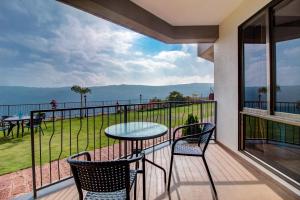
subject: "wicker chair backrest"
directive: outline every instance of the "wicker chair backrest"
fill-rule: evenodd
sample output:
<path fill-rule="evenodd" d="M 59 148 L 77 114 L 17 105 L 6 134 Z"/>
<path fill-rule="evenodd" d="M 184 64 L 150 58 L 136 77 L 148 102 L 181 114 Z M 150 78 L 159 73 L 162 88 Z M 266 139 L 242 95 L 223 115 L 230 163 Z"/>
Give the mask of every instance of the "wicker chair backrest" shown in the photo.
<path fill-rule="evenodd" d="M 43 120 L 45 120 L 46 116 L 46 113 L 38 113 L 38 115 L 37 116 Z"/>
<path fill-rule="evenodd" d="M 95 192 L 112 192 L 120 190 L 125 189 L 129 190 L 130 181 L 129 174 L 130 173 L 129 168 L 129 163 L 126 161 L 112 161 L 102 162 L 88 161 L 68 160 L 71 166 L 74 177 L 76 184 L 79 184 L 80 188 L 84 190 Z"/>
<path fill-rule="evenodd" d="M 205 123 L 202 128 L 202 134 L 201 134 L 199 139 L 198 144 L 201 148 L 203 152 L 204 153 L 210 140 L 213 133 L 215 129 L 215 125 L 214 125 L 210 123 Z"/>
<path fill-rule="evenodd" d="M 42 119 L 40 115 L 37 115 L 33 120 L 33 125 L 40 125 L 41 124 L 43 119 Z"/>

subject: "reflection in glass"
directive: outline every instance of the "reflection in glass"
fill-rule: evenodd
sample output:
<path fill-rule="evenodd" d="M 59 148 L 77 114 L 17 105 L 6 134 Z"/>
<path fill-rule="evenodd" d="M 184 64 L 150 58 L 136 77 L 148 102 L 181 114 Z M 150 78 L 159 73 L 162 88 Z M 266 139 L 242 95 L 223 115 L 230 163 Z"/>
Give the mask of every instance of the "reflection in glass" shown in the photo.
<path fill-rule="evenodd" d="M 276 63 L 276 83 L 277 87 L 276 92 L 276 105 L 275 110 L 281 112 L 300 114 L 300 0 L 294 0 L 292 1 L 285 1 L 280 4 L 274 8 L 274 35 Z"/>
<path fill-rule="evenodd" d="M 244 106 L 247 107 L 261 109 L 267 109 L 267 90 L 266 59 L 266 18 L 264 14 L 249 22 L 243 29 L 243 34 L 242 39 L 243 43 L 243 47 L 244 81 Z"/>
<path fill-rule="evenodd" d="M 246 151 L 270 165 L 300 183 L 300 126 L 293 126 L 259 118 L 245 115 L 244 118 L 244 134 L 245 138 L 244 142 Z"/>

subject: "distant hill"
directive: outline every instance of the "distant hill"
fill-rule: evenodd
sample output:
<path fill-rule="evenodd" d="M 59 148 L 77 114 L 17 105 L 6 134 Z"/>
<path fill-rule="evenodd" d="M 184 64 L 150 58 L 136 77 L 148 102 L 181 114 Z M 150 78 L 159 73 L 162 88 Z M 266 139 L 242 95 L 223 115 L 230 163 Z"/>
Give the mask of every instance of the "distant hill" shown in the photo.
<path fill-rule="evenodd" d="M 141 93 L 143 99 L 147 99 L 155 97 L 160 98 L 165 98 L 170 92 L 174 90 L 178 91 L 182 93 L 186 96 L 188 95 L 191 96 L 194 92 L 200 96 L 207 96 L 211 88 L 213 88 L 213 84 L 207 83 L 194 83 L 192 84 L 169 85 L 167 86 L 156 86 L 134 85 L 119 85 L 101 86 L 91 87 L 92 93 L 88 95 L 87 101 L 90 101 L 121 100 L 138 99 Z M 47 103 L 54 99 L 58 102 L 62 102 L 79 101 L 79 95 L 71 91 L 70 87 L 52 88 L 24 87 L 14 86 L 0 86 L 0 104 L 14 104 L 37 103 Z"/>

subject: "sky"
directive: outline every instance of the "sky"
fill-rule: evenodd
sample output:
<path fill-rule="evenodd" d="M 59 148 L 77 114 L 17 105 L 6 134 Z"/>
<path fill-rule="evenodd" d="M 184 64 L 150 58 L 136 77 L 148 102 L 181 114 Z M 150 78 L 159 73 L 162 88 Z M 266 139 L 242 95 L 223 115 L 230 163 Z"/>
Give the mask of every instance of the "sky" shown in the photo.
<path fill-rule="evenodd" d="M 196 44 L 166 44 L 146 36 L 137 33 L 74 8 L 53 0 L 2 0 L 0 8 L 0 85 L 5 86 L 55 87 L 70 86 L 76 84 L 83 86 L 95 86 L 124 84 L 165 85 L 187 83 L 213 83 L 214 68 L 213 63 L 197 57 L 197 51 Z"/>

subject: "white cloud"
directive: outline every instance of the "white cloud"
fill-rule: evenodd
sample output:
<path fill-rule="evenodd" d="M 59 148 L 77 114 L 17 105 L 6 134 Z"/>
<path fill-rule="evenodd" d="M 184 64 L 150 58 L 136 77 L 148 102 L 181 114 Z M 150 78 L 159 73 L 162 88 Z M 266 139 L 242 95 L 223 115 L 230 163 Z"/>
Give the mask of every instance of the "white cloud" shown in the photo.
<path fill-rule="evenodd" d="M 54 42 L 53 48 L 57 51 L 68 52 L 81 52 L 87 56 L 87 58 L 91 58 L 96 55 L 100 53 L 107 52 L 111 52 L 123 54 L 126 54 L 132 45 L 133 41 L 134 41 L 140 37 L 140 35 L 134 32 L 121 28 L 117 29 L 110 23 L 100 19 L 97 23 L 84 24 L 78 19 L 73 16 L 67 15 L 67 22 L 63 24 L 56 30 L 54 32 L 57 36 Z"/>
<path fill-rule="evenodd" d="M 133 53 L 138 56 L 142 56 L 143 54 L 144 53 L 140 51 L 137 51 Z"/>
<path fill-rule="evenodd" d="M 26 57 L 15 69 L 10 70 L 7 74 L 7 78 L 0 80 L 0 85 L 10 85 L 41 86 L 45 87 L 50 86 L 67 86 L 75 84 L 90 86 L 97 85 L 120 84 L 136 84 L 159 85 L 200 82 L 213 82 L 213 64 L 197 57 L 196 44 L 189 44 L 183 45 L 175 50 L 163 50 L 154 54 L 147 49 L 146 50 L 137 47 L 143 47 L 143 44 L 137 44 L 143 36 L 139 34 L 68 6 L 56 2 L 49 1 L 52 5 L 50 11 L 47 8 L 41 19 L 33 20 L 34 28 L 32 32 L 16 32 L 13 34 L 0 34 L 0 42 L 8 42 L 14 45 L 18 45 L 28 49 L 28 52 L 24 51 L 18 53 Z M 32 0 L 30 12 L 21 12 L 34 18 L 38 18 L 40 4 L 35 5 Z M 6 68 L 0 66 L 0 71 L 6 71 Z M 36 31 L 36 21 L 39 27 Z M 51 22 L 51 25 L 45 22 Z"/>
<path fill-rule="evenodd" d="M 173 64 L 168 62 L 160 61 L 156 61 L 152 59 L 142 58 L 143 59 L 139 59 L 126 61 L 124 63 L 129 71 L 132 70 L 136 70 L 136 69 L 140 70 L 144 70 L 148 71 L 153 72 L 160 69 L 169 69 L 176 68 L 176 65 Z"/>
<path fill-rule="evenodd" d="M 197 62 L 202 63 L 207 62 L 205 59 L 198 57 L 196 59 Z"/>
<path fill-rule="evenodd" d="M 161 51 L 161 52 L 153 57 L 155 59 L 163 60 L 171 62 L 175 62 L 177 60 L 185 57 L 190 56 L 187 52 L 181 51 Z"/>

